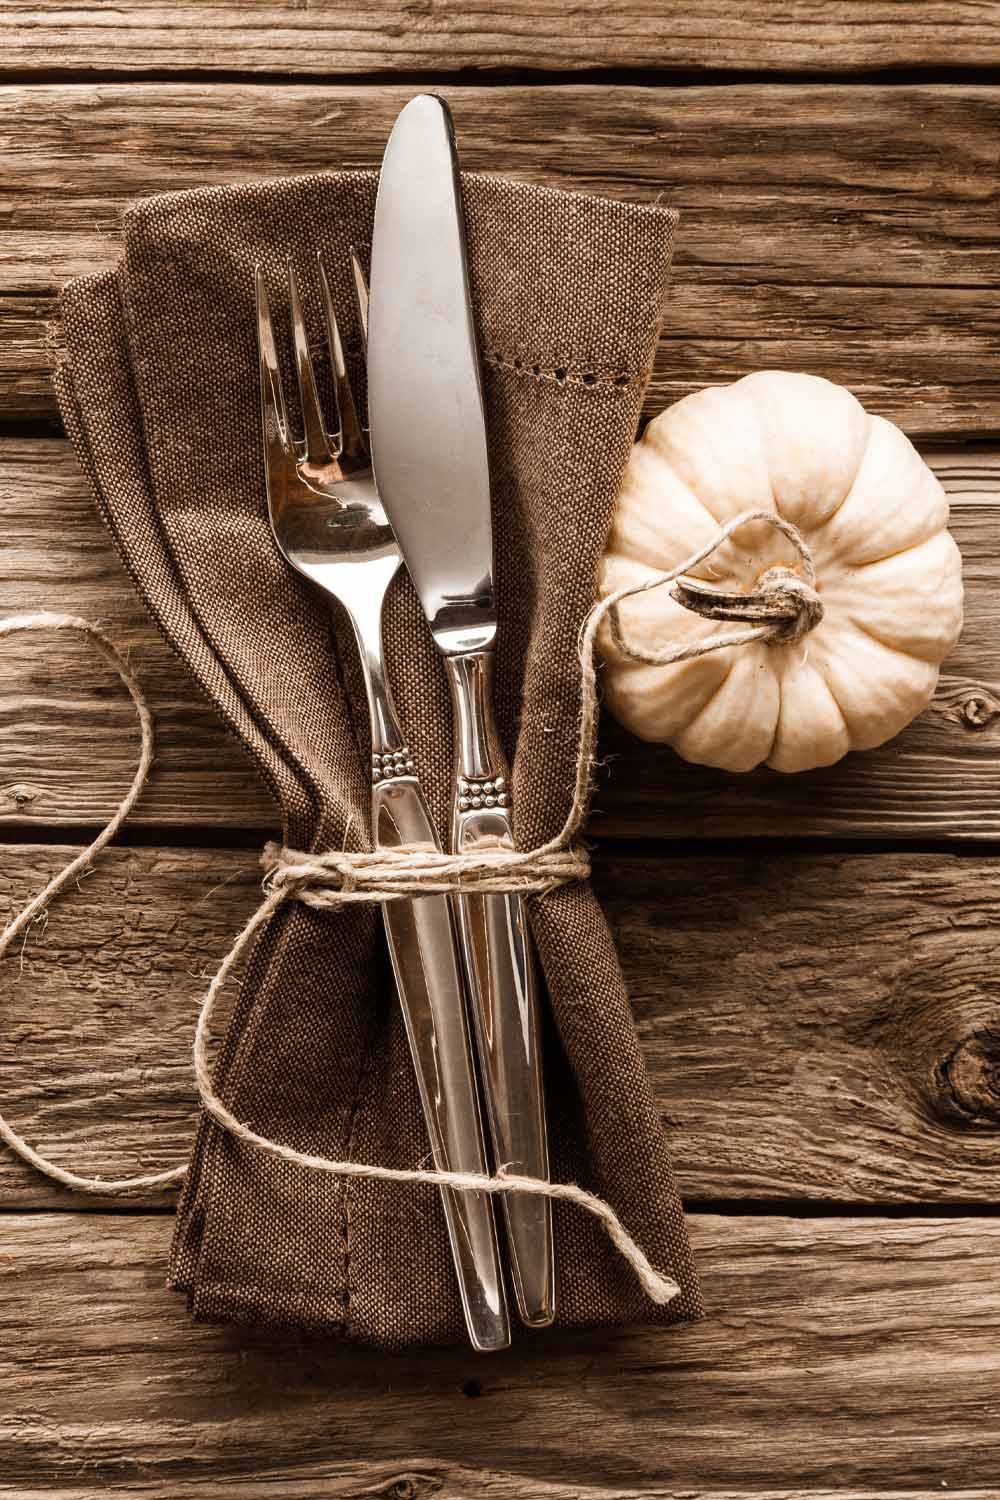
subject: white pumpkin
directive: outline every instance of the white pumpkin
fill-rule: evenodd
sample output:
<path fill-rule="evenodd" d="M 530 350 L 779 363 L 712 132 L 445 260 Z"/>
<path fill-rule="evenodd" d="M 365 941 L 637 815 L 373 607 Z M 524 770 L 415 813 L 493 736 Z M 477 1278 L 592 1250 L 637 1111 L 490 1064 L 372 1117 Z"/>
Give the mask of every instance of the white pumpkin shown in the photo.
<path fill-rule="evenodd" d="M 813 557 L 823 614 L 816 627 L 794 644 L 756 641 L 669 665 L 649 665 L 621 653 L 606 625 L 600 635 L 606 703 L 619 722 L 645 740 L 668 743 L 687 760 L 742 773 L 763 762 L 789 773 L 831 764 L 849 751 L 875 747 L 898 733 L 932 699 L 942 661 L 955 643 L 962 625 L 961 559 L 947 528 L 948 501 L 938 480 L 897 426 L 865 411 L 849 391 L 815 376 L 774 371 L 751 374 L 731 385 L 694 393 L 649 422 L 627 468 L 602 568 L 601 597 L 676 567 L 713 537 L 722 523 L 748 510 L 773 510 L 798 528 Z M 722 590 L 752 593 L 772 567 L 804 572 L 791 542 L 767 522 L 754 522 L 737 531 L 689 575 Z M 667 585 L 629 598 L 619 605 L 621 638 L 640 653 L 651 654 L 674 642 L 697 642 L 725 628 L 675 602 Z"/>

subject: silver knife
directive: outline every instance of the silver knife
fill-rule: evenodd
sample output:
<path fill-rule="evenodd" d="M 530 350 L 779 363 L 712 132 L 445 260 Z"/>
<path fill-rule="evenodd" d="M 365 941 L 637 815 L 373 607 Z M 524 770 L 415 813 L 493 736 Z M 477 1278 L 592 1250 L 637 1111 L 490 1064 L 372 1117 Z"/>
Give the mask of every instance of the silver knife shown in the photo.
<path fill-rule="evenodd" d="M 470 300 L 458 166 L 450 115 L 443 99 L 422 94 L 409 102 L 397 119 L 385 151 L 378 190 L 372 246 L 368 346 L 368 393 L 372 456 L 378 490 L 448 672 L 454 712 L 456 768 L 452 848 L 514 847 L 508 772 L 493 716 L 492 689 L 496 634 L 489 473 L 480 368 Z M 496 1162 L 531 1177 L 548 1178 L 547 1138 L 539 1034 L 537 985 L 523 900 L 511 894 L 457 897 L 460 933 Z M 517 1305 L 524 1323 L 543 1327 L 555 1318 L 551 1201 L 541 1195 L 507 1194 L 503 1196 Z"/>

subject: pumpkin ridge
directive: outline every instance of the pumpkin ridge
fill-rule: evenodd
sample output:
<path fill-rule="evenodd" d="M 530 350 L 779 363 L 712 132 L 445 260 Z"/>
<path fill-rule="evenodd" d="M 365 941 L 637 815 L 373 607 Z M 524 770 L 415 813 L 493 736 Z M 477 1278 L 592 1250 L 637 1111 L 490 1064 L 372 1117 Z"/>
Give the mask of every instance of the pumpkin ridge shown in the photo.
<path fill-rule="evenodd" d="M 949 532 L 935 534 L 918 545 L 864 565 L 854 570 L 855 575 L 851 582 L 858 587 L 848 588 L 840 601 L 834 600 L 834 619 L 839 614 L 857 629 L 879 644 L 915 660 L 938 666 L 954 647 L 961 633 L 961 603 L 964 592 L 961 579 L 961 556 Z M 864 578 L 865 573 L 909 552 L 923 552 L 938 543 L 945 536 L 950 544 L 943 559 L 934 559 L 936 572 L 926 597 L 928 602 L 936 598 L 951 606 L 957 605 L 959 617 L 954 629 L 945 634 L 940 632 L 937 640 L 926 642 L 923 649 L 916 643 L 900 646 L 882 636 L 872 623 L 859 617 L 860 598 L 859 589 L 863 592 L 873 587 L 877 590 L 878 584 Z M 955 576 L 948 577 L 956 562 L 958 566 L 957 590 Z M 851 598 L 858 593 L 858 601 L 852 604 Z"/>
<path fill-rule="evenodd" d="M 726 669 L 724 674 L 696 713 L 689 721 L 682 732 L 682 737 L 693 733 L 702 717 L 716 700 L 729 681 L 737 664 L 737 652 L 740 648 L 733 646 L 716 654 L 716 660 L 723 660 Z"/>
<path fill-rule="evenodd" d="M 879 739 L 872 740 L 867 733 L 859 740 L 860 727 L 854 729 L 845 713 L 844 717 L 855 749 L 871 749 L 891 738 L 931 701 L 940 675 L 940 663 L 921 658 L 884 643 L 849 619 L 843 618 L 837 633 L 841 639 L 837 656 L 842 662 L 844 650 L 850 653 L 851 647 L 849 632 L 853 631 L 894 660 L 896 664 L 917 666 L 933 671 L 933 680 L 927 684 L 927 691 L 911 691 L 910 697 L 913 708 L 902 721 L 891 728 L 886 728 Z M 870 678 L 876 686 L 888 676 L 887 665 Z M 831 691 L 840 708 L 840 702 L 830 683 Z"/>
<path fill-rule="evenodd" d="M 836 514 L 853 488 L 867 452 L 871 429 L 871 418 L 851 392 L 821 376 L 800 374 L 782 370 L 755 371 L 736 381 L 730 390 L 743 393 L 761 437 L 773 507 L 777 514 L 799 527 L 807 535 L 819 528 L 808 517 L 809 510 L 821 511 L 820 527 L 826 518 L 825 507 L 830 494 L 838 496 L 829 515 Z M 830 486 L 822 464 L 813 472 L 814 447 L 808 439 L 815 436 L 810 425 L 816 401 L 829 407 L 832 401 L 838 409 L 832 415 L 843 423 L 840 442 L 830 447 L 840 455 L 851 454 L 854 466 L 841 474 L 837 486 Z M 805 431 L 804 460 L 808 482 L 802 494 L 788 493 L 788 454 L 781 446 L 792 431 L 801 436 L 800 428 Z M 810 398 L 804 402 L 804 411 L 795 413 L 804 388 L 810 390 Z M 823 412 L 823 436 L 828 432 L 832 408 Z M 779 496 L 779 488 L 785 491 L 783 505 Z M 779 461 L 775 468 L 776 448 Z"/>
<path fill-rule="evenodd" d="M 765 764 L 769 765 L 775 750 L 781 725 L 785 691 L 785 674 L 781 672 L 775 672 L 778 688 L 778 707 L 773 730 L 767 752 L 763 758 Z"/>
<path fill-rule="evenodd" d="M 822 666 L 816 663 L 814 669 L 824 685 L 839 714 L 845 730 L 849 749 L 853 748 L 853 736 L 848 718 L 841 701 L 834 687 Z"/>
<path fill-rule="evenodd" d="M 813 676 L 826 694 L 833 706 L 840 721 L 844 741 L 849 749 L 851 745 L 851 733 L 841 706 L 833 690 L 824 673 L 817 664 L 809 664 L 808 651 L 808 643 L 803 643 L 803 666 L 808 666 Z M 792 774 L 787 767 L 773 764 L 773 759 L 781 730 L 787 692 L 789 685 L 789 675 L 786 670 L 776 674 L 779 684 L 779 711 L 775 726 L 775 730 L 766 760 L 768 766 L 783 775 Z M 825 763 L 830 764 L 841 757 L 835 754 Z"/>
<path fill-rule="evenodd" d="M 865 420 L 864 428 L 865 436 L 864 441 L 860 448 L 855 468 L 842 496 L 833 509 L 817 523 L 811 525 L 801 524 L 802 533 L 810 538 L 819 538 L 827 527 L 833 522 L 853 494 L 858 479 L 861 474 L 870 441 L 873 427 L 871 414 L 863 409 Z"/>
<path fill-rule="evenodd" d="M 925 654 L 920 651 L 908 648 L 904 649 L 886 640 L 867 624 L 858 619 L 851 609 L 846 609 L 843 618 L 857 631 L 881 647 L 909 660 L 923 661 L 928 665 L 939 666 L 944 657 Z"/>

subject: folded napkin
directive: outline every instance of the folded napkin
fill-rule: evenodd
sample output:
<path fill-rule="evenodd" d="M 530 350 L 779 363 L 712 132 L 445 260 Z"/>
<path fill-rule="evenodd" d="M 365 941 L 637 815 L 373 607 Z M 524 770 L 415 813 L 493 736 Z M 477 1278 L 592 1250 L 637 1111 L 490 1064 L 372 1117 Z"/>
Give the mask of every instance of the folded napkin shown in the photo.
<path fill-rule="evenodd" d="M 349 247 L 368 255 L 377 176 L 348 172 L 166 195 L 137 204 L 125 214 L 123 258 L 115 271 L 73 281 L 62 297 L 65 356 L 55 378 L 64 417 L 107 524 L 147 609 L 258 766 L 280 809 L 285 843 L 301 849 L 368 848 L 368 729 L 354 649 L 321 600 L 279 557 L 268 527 L 261 447 L 254 307 L 254 265 L 263 264 L 278 325 L 287 325 L 286 259 L 296 266 L 314 351 L 324 348 L 315 259 L 321 252 L 344 324 L 353 384 L 363 390 L 363 359 L 350 290 Z M 572 800 L 580 692 L 576 634 L 594 596 L 597 567 L 655 347 L 675 221 L 670 210 L 599 200 L 472 174 L 464 179 L 473 293 L 482 354 L 494 498 L 499 615 L 498 710 L 511 758 L 518 847 L 530 848 L 559 832 Z M 438 1193 L 431 1187 L 317 1173 L 251 1148 L 202 1115 L 179 1210 L 169 1277 L 201 1319 L 306 1327 L 390 1348 L 465 1336 Z M 593 1217 L 570 1204 L 554 1204 L 560 1324 L 577 1325 L 681 1321 L 698 1315 L 698 1293 L 681 1210 L 610 933 L 590 888 L 578 882 L 531 903 L 531 920 L 549 1000 L 545 1057 L 553 1179 L 575 1182 L 607 1199 L 656 1266 L 680 1282 L 682 1293 L 664 1308 L 652 1305 Z M 323 913 L 292 902 L 279 911 L 251 953 L 217 1063 L 216 1087 L 230 1109 L 257 1132 L 312 1154 L 405 1168 L 426 1164 L 429 1146 L 377 909 L 367 905 Z M 452 766 L 450 711 L 445 676 L 406 575 L 389 596 L 387 669 L 434 814 L 446 831 Z"/>

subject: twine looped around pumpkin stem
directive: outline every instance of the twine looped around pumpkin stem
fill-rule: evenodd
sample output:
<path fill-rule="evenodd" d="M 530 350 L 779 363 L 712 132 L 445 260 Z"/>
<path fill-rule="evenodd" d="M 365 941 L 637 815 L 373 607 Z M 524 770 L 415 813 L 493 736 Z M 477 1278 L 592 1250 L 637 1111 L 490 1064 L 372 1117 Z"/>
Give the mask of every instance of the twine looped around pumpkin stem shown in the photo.
<path fill-rule="evenodd" d="M 760 641 L 772 644 L 793 644 L 820 623 L 824 608 L 817 592 L 815 566 L 810 549 L 798 528 L 771 510 L 755 510 L 742 513 L 725 524 L 705 546 L 674 569 L 612 593 L 599 605 L 608 615 L 609 629 L 615 648 L 626 658 L 649 665 L 671 665 L 719 650 Z M 782 565 L 768 569 L 752 593 L 725 592 L 701 581 L 682 576 L 713 554 L 735 531 L 752 522 L 766 522 L 783 534 L 799 553 L 803 576 Z M 720 622 L 740 621 L 752 624 L 753 629 L 712 636 L 692 644 L 677 643 L 660 651 L 646 652 L 629 643 L 623 635 L 618 605 L 625 599 L 672 582 L 677 583 L 670 595 L 689 611 Z"/>

